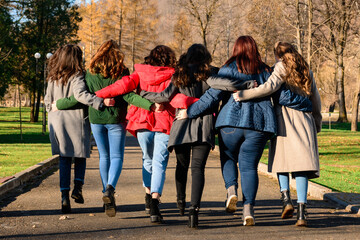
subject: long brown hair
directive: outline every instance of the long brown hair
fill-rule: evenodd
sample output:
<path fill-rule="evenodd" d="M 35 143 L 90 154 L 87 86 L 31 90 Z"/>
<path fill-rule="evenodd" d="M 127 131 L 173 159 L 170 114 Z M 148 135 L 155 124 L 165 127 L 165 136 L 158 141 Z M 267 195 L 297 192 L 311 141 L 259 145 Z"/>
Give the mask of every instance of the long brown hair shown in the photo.
<path fill-rule="evenodd" d="M 231 57 L 226 61 L 224 65 L 228 65 L 234 61 L 236 61 L 237 67 L 239 72 L 246 74 L 258 74 L 265 70 L 270 71 L 270 69 L 261 59 L 256 42 L 251 36 L 240 36 L 236 41 L 233 48 L 233 52 Z"/>
<path fill-rule="evenodd" d="M 307 63 L 304 59 L 297 51 L 294 46 L 289 43 L 283 42 L 276 42 L 274 50 L 275 56 L 282 60 L 286 70 L 286 75 L 283 77 L 287 87 L 292 91 L 303 96 L 311 96 L 311 91 L 312 79 L 310 76 L 310 71 L 309 67 Z"/>
<path fill-rule="evenodd" d="M 61 84 L 66 85 L 68 81 L 73 75 L 78 74 L 83 74 L 84 70 L 82 63 L 82 51 L 79 46 L 68 44 L 57 49 L 53 56 L 50 58 L 48 66 L 49 72 L 47 79 L 47 81 L 60 81 Z"/>
<path fill-rule="evenodd" d="M 101 45 L 91 60 L 89 69 L 92 74 L 101 74 L 105 78 L 116 79 L 120 77 L 125 69 L 127 69 L 124 63 L 124 54 L 120 50 L 120 48 L 117 43 L 113 40 L 108 40 Z"/>
<path fill-rule="evenodd" d="M 173 75 L 172 80 L 175 86 L 180 87 L 188 86 L 191 82 L 193 76 L 196 81 L 203 81 L 207 80 L 211 73 L 211 69 L 210 65 L 212 58 L 209 52 L 205 46 L 201 44 L 194 44 L 190 46 L 186 53 L 182 54 L 175 68 L 175 72 Z"/>
<path fill-rule="evenodd" d="M 145 58 L 144 64 L 155 66 L 175 67 L 176 63 L 176 58 L 175 53 L 171 48 L 164 45 L 159 45 L 155 47 L 155 48 L 151 50 L 150 54 L 146 57 Z"/>

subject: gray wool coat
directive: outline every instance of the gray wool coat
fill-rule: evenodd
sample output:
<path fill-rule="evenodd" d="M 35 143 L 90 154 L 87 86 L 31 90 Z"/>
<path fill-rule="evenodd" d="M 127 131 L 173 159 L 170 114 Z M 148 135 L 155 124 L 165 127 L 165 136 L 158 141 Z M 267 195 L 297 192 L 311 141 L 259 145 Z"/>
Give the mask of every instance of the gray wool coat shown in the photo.
<path fill-rule="evenodd" d="M 54 155 L 58 154 L 63 157 L 73 157 L 86 158 L 90 157 L 90 133 L 91 133 L 88 115 L 88 107 L 83 105 L 79 105 L 67 110 L 52 111 L 52 103 L 61 98 L 69 97 L 73 95 L 78 102 L 91 106 L 96 109 L 99 109 L 102 104 L 103 100 L 95 95 L 88 92 L 85 82 L 84 74 L 82 72 L 71 77 L 65 86 L 57 81 L 49 81 L 45 97 L 44 99 L 47 112 L 48 112 L 48 124 L 50 140 L 51 141 L 52 153 Z"/>

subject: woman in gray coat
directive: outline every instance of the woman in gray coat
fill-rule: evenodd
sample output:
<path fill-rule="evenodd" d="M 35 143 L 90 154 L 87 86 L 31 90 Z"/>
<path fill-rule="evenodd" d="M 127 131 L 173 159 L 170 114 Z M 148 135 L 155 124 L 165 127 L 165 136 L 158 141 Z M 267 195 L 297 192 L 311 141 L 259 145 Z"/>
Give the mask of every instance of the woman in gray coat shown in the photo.
<path fill-rule="evenodd" d="M 86 158 L 90 157 L 90 126 L 88 118 L 87 108 L 84 104 L 79 104 L 68 110 L 53 111 L 52 103 L 61 98 L 73 96 L 80 102 L 91 106 L 97 109 L 101 109 L 103 105 L 103 99 L 89 93 L 86 88 L 84 77 L 84 71 L 82 65 L 82 51 L 78 46 L 72 45 L 65 45 L 57 50 L 50 60 L 48 66 L 50 71 L 47 79 L 48 85 L 44 100 L 48 114 L 48 125 L 50 133 L 50 138 L 53 155 L 60 155 L 59 159 L 60 179 L 60 188 L 62 195 L 62 212 L 67 213 L 71 212 L 69 196 L 72 158 L 75 158 L 75 168 L 74 189 L 71 196 L 78 203 L 85 203 L 82 194 L 82 186 L 84 182 L 86 163 Z"/>

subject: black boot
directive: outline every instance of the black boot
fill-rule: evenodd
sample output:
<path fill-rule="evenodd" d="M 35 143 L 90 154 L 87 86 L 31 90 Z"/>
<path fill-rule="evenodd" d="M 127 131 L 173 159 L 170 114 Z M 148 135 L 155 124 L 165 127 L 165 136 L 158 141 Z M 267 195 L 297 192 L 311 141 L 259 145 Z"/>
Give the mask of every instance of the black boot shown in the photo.
<path fill-rule="evenodd" d="M 71 195 L 71 198 L 75 199 L 75 202 L 81 204 L 85 203 L 84 202 L 84 199 L 82 194 L 82 190 L 83 182 L 76 180 L 74 182 L 74 188 Z"/>
<path fill-rule="evenodd" d="M 198 218 L 199 208 L 191 206 L 189 209 L 189 218 L 188 227 L 191 228 L 198 228 Z"/>
<path fill-rule="evenodd" d="M 162 223 L 163 221 L 163 219 L 160 212 L 159 207 L 159 200 L 157 199 L 152 198 L 150 204 L 150 219 L 152 223 Z"/>
<path fill-rule="evenodd" d="M 152 199 L 151 194 L 146 193 L 145 198 L 145 213 L 148 214 L 150 213 L 150 205 L 151 199 L 151 197 Z"/>
<path fill-rule="evenodd" d="M 186 202 L 183 198 L 182 200 L 177 200 L 177 206 L 179 210 L 179 214 L 182 216 L 183 216 L 185 211 Z"/>
<path fill-rule="evenodd" d="M 113 186 L 109 185 L 107 185 L 106 189 L 103 195 L 103 199 L 105 211 L 106 215 L 110 217 L 115 217 L 116 213 L 116 205 L 115 201 L 114 192 L 115 190 Z"/>
<path fill-rule="evenodd" d="M 69 190 L 63 190 L 61 191 L 62 195 L 62 207 L 61 209 L 62 213 L 66 214 L 67 213 L 71 213 L 71 209 L 69 195 Z"/>
<path fill-rule="evenodd" d="M 290 197 L 290 192 L 286 190 L 281 192 L 282 195 L 281 199 L 283 203 L 283 205 L 281 217 L 282 219 L 286 219 L 291 218 L 293 217 L 294 207 L 292 201 Z"/>
<path fill-rule="evenodd" d="M 297 221 L 295 225 L 298 226 L 302 226 L 306 227 L 307 225 L 307 217 L 306 204 L 302 203 L 298 203 L 297 217 Z"/>

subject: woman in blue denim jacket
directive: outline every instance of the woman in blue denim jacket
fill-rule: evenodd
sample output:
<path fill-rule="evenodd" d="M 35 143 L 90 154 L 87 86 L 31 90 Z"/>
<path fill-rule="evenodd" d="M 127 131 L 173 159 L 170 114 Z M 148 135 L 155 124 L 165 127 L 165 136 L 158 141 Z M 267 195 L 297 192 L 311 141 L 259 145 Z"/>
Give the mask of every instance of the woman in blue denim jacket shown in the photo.
<path fill-rule="evenodd" d="M 269 96 L 259 99 L 243 102 L 236 102 L 232 96 L 231 92 L 223 91 L 211 88 L 201 97 L 199 101 L 190 106 L 186 112 L 182 112 L 177 116 L 180 118 L 184 117 L 195 118 L 201 115 L 221 100 L 223 101 L 223 106 L 217 118 L 215 126 L 219 131 L 219 140 L 221 167 L 227 193 L 226 212 L 235 212 L 237 201 L 238 175 L 237 164 L 238 162 L 241 175 L 241 183 L 244 207 L 243 212 L 243 224 L 247 226 L 255 224 L 253 208 L 258 187 L 258 180 L 257 167 L 267 141 L 276 131 L 276 121 L 274 109 Z M 219 71 L 218 77 L 230 78 L 239 83 L 239 84 L 249 80 L 255 80 L 259 84 L 264 84 L 270 75 L 270 69 L 261 59 L 256 43 L 252 37 L 248 36 L 241 36 L 236 40 L 231 57 Z"/>

